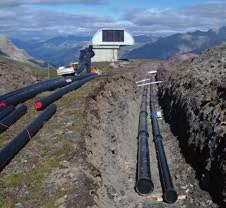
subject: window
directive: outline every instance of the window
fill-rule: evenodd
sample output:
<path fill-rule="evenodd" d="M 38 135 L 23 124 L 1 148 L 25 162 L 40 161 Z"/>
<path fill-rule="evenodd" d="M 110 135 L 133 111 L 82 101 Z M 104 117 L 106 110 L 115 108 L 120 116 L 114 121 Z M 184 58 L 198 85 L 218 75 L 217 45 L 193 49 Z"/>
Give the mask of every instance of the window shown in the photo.
<path fill-rule="evenodd" d="M 102 38 L 103 42 L 124 42 L 124 30 L 103 30 L 103 36 Z"/>

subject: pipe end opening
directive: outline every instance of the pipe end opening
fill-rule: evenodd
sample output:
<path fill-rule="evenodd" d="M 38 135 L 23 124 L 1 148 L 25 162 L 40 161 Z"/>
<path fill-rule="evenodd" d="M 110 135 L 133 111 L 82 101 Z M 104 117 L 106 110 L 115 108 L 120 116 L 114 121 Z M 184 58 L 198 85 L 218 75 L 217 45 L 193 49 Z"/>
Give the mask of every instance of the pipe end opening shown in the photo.
<path fill-rule="evenodd" d="M 38 101 L 35 101 L 34 104 L 35 108 L 38 110 L 42 109 L 43 105 L 42 102 Z"/>
<path fill-rule="evenodd" d="M 6 103 L 2 101 L 0 101 L 0 107 L 5 107 L 6 105 Z"/>
<path fill-rule="evenodd" d="M 174 190 L 168 190 L 164 193 L 164 197 L 163 195 L 165 202 L 170 203 L 175 203 L 177 201 L 178 197 L 178 195 L 176 191 Z"/>
<path fill-rule="evenodd" d="M 150 194 L 152 191 L 153 193 L 154 186 L 151 180 L 149 179 L 141 179 L 137 181 L 136 186 L 136 190 L 139 194 L 143 195 Z"/>

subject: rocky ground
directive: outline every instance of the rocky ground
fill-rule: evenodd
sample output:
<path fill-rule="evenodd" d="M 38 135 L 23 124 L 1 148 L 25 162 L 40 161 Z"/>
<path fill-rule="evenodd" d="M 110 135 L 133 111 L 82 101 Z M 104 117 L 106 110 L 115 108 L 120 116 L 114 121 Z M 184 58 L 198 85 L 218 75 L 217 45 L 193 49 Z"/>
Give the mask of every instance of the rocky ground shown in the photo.
<path fill-rule="evenodd" d="M 38 207 L 83 208 L 87 207 L 94 208 L 118 207 L 139 208 L 151 207 L 156 208 L 191 208 L 218 208 L 219 206 L 209 193 L 209 189 L 204 190 L 200 185 L 199 169 L 187 158 L 185 144 L 190 151 L 190 142 L 182 142 L 181 136 L 173 127 L 174 122 L 178 124 L 176 113 L 173 111 L 174 119 L 166 117 L 175 104 L 181 105 L 184 94 L 191 109 L 190 102 L 196 94 L 194 89 L 199 92 L 203 89 L 202 94 L 205 90 L 213 96 L 210 102 L 206 103 L 196 114 L 203 113 L 204 120 L 210 124 L 212 118 L 216 133 L 211 135 L 212 141 L 223 139 L 218 132 L 220 125 L 217 121 L 221 117 L 220 108 L 225 96 L 223 85 L 213 85 L 213 91 L 208 91 L 211 85 L 204 85 L 206 78 L 202 81 L 202 76 L 213 79 L 206 73 L 200 72 L 207 67 L 200 68 L 193 88 L 191 87 L 185 92 L 184 87 L 192 85 L 192 74 L 176 67 L 172 67 L 176 76 L 169 78 L 167 69 L 164 69 L 164 63 L 157 61 L 142 61 L 134 61 L 111 65 L 99 65 L 109 75 L 89 82 L 79 89 L 68 94 L 56 102 L 58 109 L 54 116 L 31 141 L 12 161 L 0 174 L 0 199 L 2 207 L 32 208 Z M 148 126 L 150 134 L 149 145 L 152 177 L 155 188 L 154 192 L 147 196 L 139 196 L 134 189 L 136 178 L 137 144 L 139 106 L 141 101 L 142 89 L 136 86 L 135 81 L 145 77 L 148 70 L 161 69 L 160 77 L 167 82 L 161 87 L 159 108 L 164 113 L 165 117 L 159 121 L 167 158 L 173 181 L 180 198 L 175 204 L 170 205 L 161 201 L 162 193 L 155 149 L 152 138 L 150 118 Z M 31 103 L 38 97 L 26 102 L 29 108 L 28 113 L 8 131 L 0 136 L 0 147 L 2 147 L 22 129 L 30 121 L 37 115 Z M 197 125 L 189 126 L 187 130 L 192 132 L 194 126 L 200 138 L 206 139 L 205 132 L 206 124 L 196 121 L 195 116 L 190 113 Z M 212 150 L 207 152 L 210 158 L 198 157 L 204 161 L 203 169 L 212 161 Z M 206 60 L 204 55 L 193 60 L 194 67 Z M 197 146 L 193 146 L 192 154 L 202 147 L 206 142 L 197 141 Z M 168 96 L 167 102 L 164 97 L 169 87 L 169 92 L 176 93 L 179 97 Z M 194 141 L 185 134 L 185 140 Z M 208 141 L 209 148 L 216 145 Z M 47 92 L 37 96 L 43 97 Z M 218 111 L 213 110 L 216 104 Z M 218 71 L 213 75 L 218 77 Z M 219 67 L 216 60 L 215 67 Z M 208 55 L 210 60 L 213 55 Z M 207 115 L 203 112 L 211 112 Z M 205 108 L 210 105 L 210 109 Z M 213 115 L 218 115 L 217 119 Z M 166 102 L 171 108 L 167 107 Z"/>

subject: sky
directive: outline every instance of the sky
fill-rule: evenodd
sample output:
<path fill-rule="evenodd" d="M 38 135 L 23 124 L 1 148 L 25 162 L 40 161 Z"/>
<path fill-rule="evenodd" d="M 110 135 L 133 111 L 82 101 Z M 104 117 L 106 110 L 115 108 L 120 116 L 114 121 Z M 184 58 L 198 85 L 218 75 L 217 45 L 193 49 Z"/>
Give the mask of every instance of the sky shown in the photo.
<path fill-rule="evenodd" d="M 135 35 L 143 35 L 164 36 L 176 33 L 183 33 L 198 30 L 202 30 L 215 29 L 226 25 L 226 0 L 0 0 L 0 33 L 9 37 L 18 38 L 32 38 L 36 39 L 43 38 L 47 39 L 55 36 L 64 35 L 69 35 L 90 36 L 99 28 L 125 28 Z"/>

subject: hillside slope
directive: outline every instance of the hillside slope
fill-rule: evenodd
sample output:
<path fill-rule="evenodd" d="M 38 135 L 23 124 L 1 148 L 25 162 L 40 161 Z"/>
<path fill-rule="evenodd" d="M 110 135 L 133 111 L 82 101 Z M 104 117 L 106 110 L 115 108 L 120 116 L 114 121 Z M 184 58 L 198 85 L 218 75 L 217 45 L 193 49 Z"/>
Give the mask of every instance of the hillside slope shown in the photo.
<path fill-rule="evenodd" d="M 0 51 L 4 54 L 11 58 L 11 59 L 19 61 L 26 62 L 33 57 L 31 57 L 31 56 L 27 54 L 24 50 L 20 49 L 17 48 L 14 44 L 4 37 L 5 36 L 0 35 Z"/>
<path fill-rule="evenodd" d="M 69 35 L 71 36 L 60 36 L 52 38 L 48 40 L 36 41 L 25 41 L 17 39 L 12 39 L 12 42 L 19 47 L 24 49 L 30 53 L 33 57 L 43 60 L 47 62 L 58 66 L 67 64 L 78 59 L 80 50 L 84 45 L 88 44 L 90 37 L 85 37 L 75 36 Z"/>
<path fill-rule="evenodd" d="M 225 183 L 226 182 L 224 165 L 226 156 L 225 148 L 226 146 L 225 140 L 226 136 L 226 110 L 225 106 L 226 98 L 226 43 L 215 48 L 208 50 L 198 58 L 173 66 L 167 65 L 167 69 L 161 75 L 169 75 L 160 77 L 166 81 L 162 86 L 160 92 L 160 102 L 164 111 L 165 118 L 171 125 L 171 129 L 178 138 L 186 160 L 193 165 L 197 172 L 197 175 L 203 188 L 211 193 L 214 200 L 222 202 L 222 192 L 226 190 Z"/>
<path fill-rule="evenodd" d="M 0 94 L 2 94 L 9 91 L 31 84 L 41 79 L 46 78 L 47 78 L 47 70 L 35 64 L 29 62 L 25 62 L 17 61 L 5 56 L 1 55 L 0 56 Z M 56 72 L 53 70 L 51 70 L 51 74 Z"/>
<path fill-rule="evenodd" d="M 17 48 L 14 44 L 5 37 L 1 35 L 0 36 L 0 54 L 3 56 L 5 56 L 13 60 L 21 62 L 30 63 L 30 64 L 43 66 L 46 64 L 43 61 L 34 59 L 33 57 L 28 54 L 25 50 Z"/>

